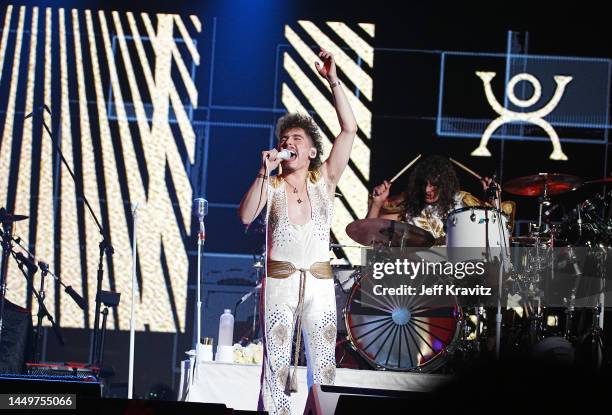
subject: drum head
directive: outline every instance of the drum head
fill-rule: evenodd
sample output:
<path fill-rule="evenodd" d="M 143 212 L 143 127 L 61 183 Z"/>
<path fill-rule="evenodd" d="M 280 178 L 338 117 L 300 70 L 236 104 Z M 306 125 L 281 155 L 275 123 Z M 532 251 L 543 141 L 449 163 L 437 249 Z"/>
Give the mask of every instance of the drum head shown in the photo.
<path fill-rule="evenodd" d="M 455 297 L 448 298 L 444 303 L 450 305 L 441 307 L 439 297 L 434 305 L 424 296 L 375 296 L 361 289 L 364 278 L 371 278 L 366 275 L 352 287 L 344 314 L 348 337 L 355 349 L 375 368 L 400 371 L 416 371 L 431 372 L 442 365 L 454 347 L 459 334 L 461 313 Z"/>

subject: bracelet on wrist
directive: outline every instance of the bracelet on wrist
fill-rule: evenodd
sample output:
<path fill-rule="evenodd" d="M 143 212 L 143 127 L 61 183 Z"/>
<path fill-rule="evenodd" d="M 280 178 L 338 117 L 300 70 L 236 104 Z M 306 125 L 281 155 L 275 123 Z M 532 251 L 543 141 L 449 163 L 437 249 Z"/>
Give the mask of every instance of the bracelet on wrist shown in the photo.
<path fill-rule="evenodd" d="M 262 178 L 260 179 L 267 180 L 267 176 L 265 174 L 261 174 L 261 173 L 257 175 L 256 178 L 257 179 Z"/>
<path fill-rule="evenodd" d="M 332 89 L 336 87 L 337 86 L 341 85 L 341 84 L 340 80 L 336 80 L 336 81 L 330 83 L 330 86 Z"/>

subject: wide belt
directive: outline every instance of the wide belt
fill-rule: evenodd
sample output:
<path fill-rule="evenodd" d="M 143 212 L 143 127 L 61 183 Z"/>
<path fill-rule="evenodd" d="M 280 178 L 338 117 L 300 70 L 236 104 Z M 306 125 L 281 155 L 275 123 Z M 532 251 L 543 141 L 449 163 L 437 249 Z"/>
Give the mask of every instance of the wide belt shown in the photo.
<path fill-rule="evenodd" d="M 308 269 L 302 268 L 298 268 L 290 262 L 286 261 L 281 261 L 267 260 L 267 277 L 277 279 L 284 279 L 299 271 L 300 275 L 300 281 L 298 298 L 298 303 L 296 311 L 296 317 L 297 334 L 296 345 L 294 353 L 294 369 L 286 385 L 286 391 L 291 392 L 297 392 L 297 370 L 299 353 L 301 346 L 301 332 L 304 298 L 306 278 L 306 273 L 309 272 L 317 279 L 332 279 L 333 275 L 331 265 L 329 261 L 323 262 L 314 262 Z"/>

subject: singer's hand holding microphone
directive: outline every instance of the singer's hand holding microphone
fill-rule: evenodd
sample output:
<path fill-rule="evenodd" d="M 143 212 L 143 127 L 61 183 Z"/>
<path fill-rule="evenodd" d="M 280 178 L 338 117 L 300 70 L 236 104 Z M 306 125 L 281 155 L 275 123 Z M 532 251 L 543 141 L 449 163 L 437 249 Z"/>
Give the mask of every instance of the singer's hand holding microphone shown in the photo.
<path fill-rule="evenodd" d="M 289 159 L 296 154 L 290 150 L 284 149 L 280 151 L 276 149 L 272 149 L 270 150 L 262 152 L 262 165 L 264 165 L 267 160 L 268 164 L 269 171 L 272 171 L 277 168 L 282 161 Z"/>

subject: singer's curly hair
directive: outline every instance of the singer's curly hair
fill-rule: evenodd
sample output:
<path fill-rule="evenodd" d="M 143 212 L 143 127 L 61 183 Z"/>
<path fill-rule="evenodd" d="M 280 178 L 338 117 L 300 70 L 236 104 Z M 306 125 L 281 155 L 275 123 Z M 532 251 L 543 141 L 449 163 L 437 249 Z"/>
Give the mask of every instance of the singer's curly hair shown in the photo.
<path fill-rule="evenodd" d="M 459 191 L 459 180 L 456 172 L 448 158 L 440 155 L 431 155 L 422 160 L 410 174 L 406 191 L 406 197 L 404 203 L 404 215 L 409 217 L 418 216 L 425 206 L 425 189 L 428 182 L 438 187 L 439 196 L 436 206 L 439 215 L 445 217 L 448 212 L 454 207 L 454 197 L 456 192 Z"/>
<path fill-rule="evenodd" d="M 283 133 L 292 128 L 300 128 L 304 130 L 306 134 L 311 140 L 313 145 L 317 151 L 316 157 L 310 161 L 309 170 L 312 171 L 320 167 L 322 163 L 323 148 L 322 139 L 317 126 L 312 117 L 304 114 L 296 113 L 288 113 L 279 119 L 276 126 L 276 136 L 280 144 Z"/>

